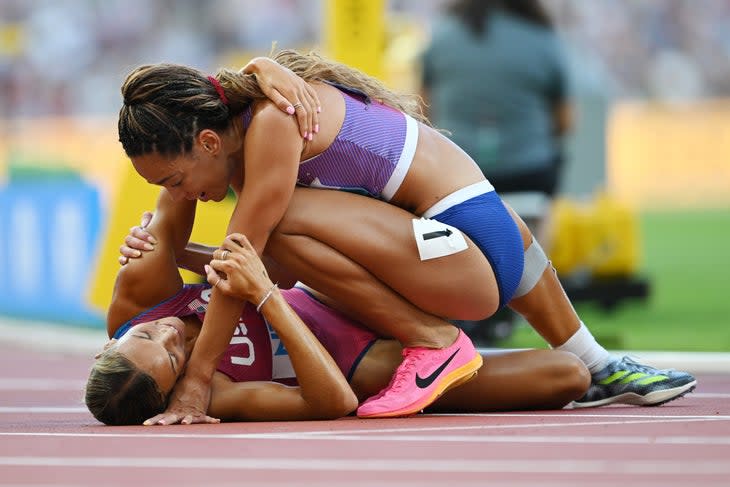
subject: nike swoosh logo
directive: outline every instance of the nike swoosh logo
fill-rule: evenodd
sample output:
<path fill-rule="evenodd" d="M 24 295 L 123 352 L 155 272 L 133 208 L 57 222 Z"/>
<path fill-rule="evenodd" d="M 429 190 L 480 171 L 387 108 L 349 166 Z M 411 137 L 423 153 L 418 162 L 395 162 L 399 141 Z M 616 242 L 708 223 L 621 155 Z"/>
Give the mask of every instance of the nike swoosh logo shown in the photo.
<path fill-rule="evenodd" d="M 417 372 L 416 377 L 416 384 L 419 388 L 424 389 L 430 386 L 449 364 L 460 350 L 461 349 L 457 349 L 453 354 L 432 373 L 426 378 L 421 378 Z"/>

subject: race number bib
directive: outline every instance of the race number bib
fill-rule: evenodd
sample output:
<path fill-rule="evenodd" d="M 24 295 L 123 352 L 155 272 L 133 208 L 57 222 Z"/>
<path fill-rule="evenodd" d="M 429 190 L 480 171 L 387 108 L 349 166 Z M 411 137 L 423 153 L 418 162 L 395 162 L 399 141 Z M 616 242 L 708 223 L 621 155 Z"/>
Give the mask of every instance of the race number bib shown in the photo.
<path fill-rule="evenodd" d="M 461 231 L 451 226 L 435 220 L 422 218 L 412 220 L 415 239 L 417 244 L 420 258 L 422 261 L 450 255 L 460 252 L 467 249 L 467 243 Z"/>

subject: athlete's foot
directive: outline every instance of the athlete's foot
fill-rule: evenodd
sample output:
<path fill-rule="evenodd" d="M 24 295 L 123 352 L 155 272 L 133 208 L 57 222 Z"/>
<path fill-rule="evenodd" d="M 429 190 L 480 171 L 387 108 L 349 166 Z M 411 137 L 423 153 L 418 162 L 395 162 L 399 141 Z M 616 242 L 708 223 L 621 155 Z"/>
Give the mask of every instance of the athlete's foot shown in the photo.
<path fill-rule="evenodd" d="M 684 372 L 672 370 L 661 370 L 637 363 L 628 357 L 614 358 L 600 371 L 592 375 L 592 383 L 586 394 L 580 399 L 573 402 L 573 407 L 580 408 L 600 406 L 614 403 L 647 406 L 657 406 L 681 397 L 695 389 L 697 381 L 693 376 Z"/>
<path fill-rule="evenodd" d="M 418 347 L 403 348 L 403 360 L 394 375 L 389 385 L 378 394 L 366 400 L 356 411 L 359 418 L 375 418 L 407 416 L 419 412 L 432 403 L 447 390 L 469 380 L 475 375 L 482 364 L 482 358 L 469 338 L 460 330 L 456 341 L 446 348 L 434 349 Z"/>

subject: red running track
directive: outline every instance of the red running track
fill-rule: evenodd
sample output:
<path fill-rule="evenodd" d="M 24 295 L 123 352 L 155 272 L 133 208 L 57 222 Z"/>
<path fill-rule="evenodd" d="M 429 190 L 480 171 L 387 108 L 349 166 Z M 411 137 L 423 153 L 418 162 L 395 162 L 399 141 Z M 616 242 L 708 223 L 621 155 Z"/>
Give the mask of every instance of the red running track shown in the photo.
<path fill-rule="evenodd" d="M 335 421 L 284 423 L 240 423 L 162 427 L 105 427 L 96 422 L 82 404 L 82 389 L 92 357 L 64 356 L 50 352 L 26 351 L 0 346 L 0 485 L 49 486 L 240 486 L 475 486 L 496 485 L 558 487 L 650 486 L 673 487 L 697 485 L 710 487 L 730 485 L 730 375 L 701 375 L 695 393 L 656 409 L 620 406 L 575 411 L 571 410 L 505 414 L 461 415 L 422 415 L 406 419 L 366 420 L 347 418 Z"/>

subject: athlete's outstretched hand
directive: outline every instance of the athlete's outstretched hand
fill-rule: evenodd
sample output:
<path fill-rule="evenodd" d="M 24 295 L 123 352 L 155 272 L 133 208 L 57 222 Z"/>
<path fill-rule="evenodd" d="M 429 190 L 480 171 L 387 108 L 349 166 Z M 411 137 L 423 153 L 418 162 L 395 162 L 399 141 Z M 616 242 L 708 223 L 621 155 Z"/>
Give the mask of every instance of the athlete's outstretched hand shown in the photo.
<path fill-rule="evenodd" d="M 149 251 L 154 249 L 154 244 L 157 243 L 155 239 L 146 229 L 153 217 L 153 213 L 148 211 L 143 213 L 141 220 L 140 225 L 131 227 L 129 233 L 125 238 L 124 242 L 120 248 L 120 254 L 119 261 L 120 265 L 124 265 L 128 263 L 129 259 L 141 257 L 143 251 Z"/>
<path fill-rule="evenodd" d="M 258 57 L 251 60 L 241 71 L 247 74 L 254 74 L 258 84 L 264 94 L 286 113 L 297 116 L 301 134 L 304 139 L 309 140 L 319 131 L 318 114 L 321 110 L 321 106 L 316 91 L 303 79 L 289 69 L 279 64 L 272 59 L 264 57 Z"/>
<path fill-rule="evenodd" d="M 211 394 L 210 385 L 199 380 L 192 376 L 184 375 L 177 383 L 172 391 L 167 409 L 163 412 L 145 421 L 143 425 L 169 425 L 179 423 L 185 425 L 199 423 L 215 424 L 220 422 L 220 419 L 211 417 L 206 414 Z"/>

